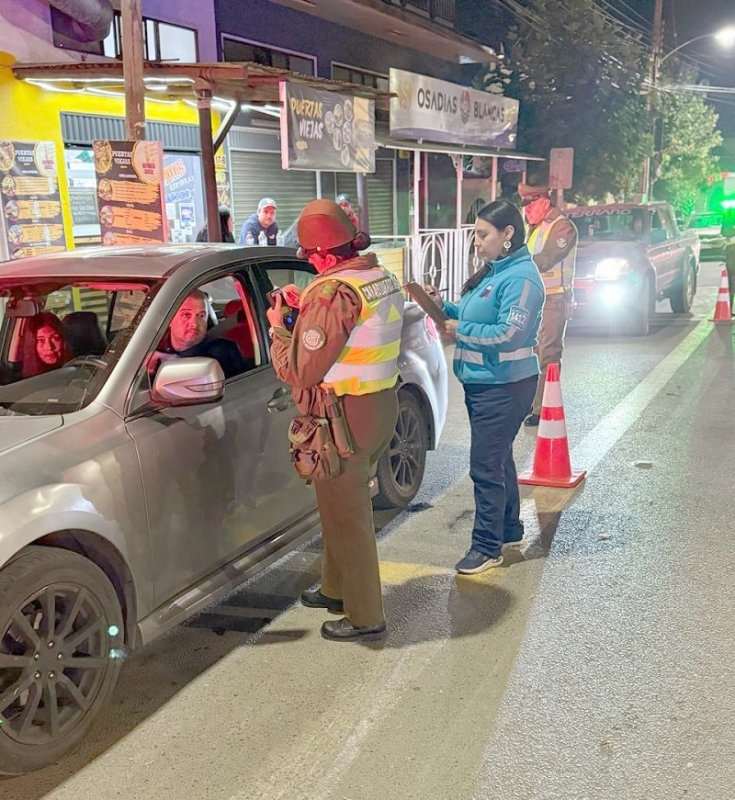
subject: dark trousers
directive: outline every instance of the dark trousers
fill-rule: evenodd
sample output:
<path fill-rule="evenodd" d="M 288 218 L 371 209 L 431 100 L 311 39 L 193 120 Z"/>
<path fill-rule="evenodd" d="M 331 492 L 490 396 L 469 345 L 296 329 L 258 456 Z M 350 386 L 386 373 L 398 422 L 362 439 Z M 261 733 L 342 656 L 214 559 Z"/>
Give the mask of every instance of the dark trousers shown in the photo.
<path fill-rule="evenodd" d="M 725 263 L 727 271 L 731 305 L 731 311 L 735 311 L 732 301 L 735 296 L 735 241 L 727 245 L 725 249 Z"/>
<path fill-rule="evenodd" d="M 384 619 L 376 541 L 369 485 L 370 471 L 390 442 L 395 429 L 398 411 L 397 395 L 394 388 L 376 393 L 344 397 L 344 412 L 353 440 L 355 454 L 344 461 L 343 471 L 335 478 L 314 482 L 322 525 L 323 542 L 321 590 L 327 597 L 342 599 L 346 618 L 355 626 L 371 626 L 379 624 Z"/>
<path fill-rule="evenodd" d="M 554 363 L 561 365 L 566 327 L 569 317 L 569 306 L 564 294 L 553 294 L 546 297 L 543 309 L 542 320 L 538 333 L 538 345 L 536 350 L 539 361 L 541 373 L 533 402 L 531 414 L 539 415 L 542 405 L 547 365 Z"/>
<path fill-rule="evenodd" d="M 474 483 L 475 507 L 475 519 L 472 534 L 472 548 L 490 557 L 499 557 L 503 542 L 518 541 L 523 535 L 523 525 L 520 519 L 520 503 L 516 469 L 512 451 L 512 444 L 523 420 L 530 410 L 538 380 L 537 375 L 514 383 L 497 385 L 481 384 L 465 384 L 465 402 L 468 412 L 471 430 L 470 475 Z"/>

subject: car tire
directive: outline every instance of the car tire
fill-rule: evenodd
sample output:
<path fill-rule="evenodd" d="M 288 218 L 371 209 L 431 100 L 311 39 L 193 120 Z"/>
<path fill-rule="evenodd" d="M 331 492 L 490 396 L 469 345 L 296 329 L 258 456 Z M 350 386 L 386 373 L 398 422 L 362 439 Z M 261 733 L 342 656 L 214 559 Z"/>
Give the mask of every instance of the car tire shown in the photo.
<path fill-rule="evenodd" d="M 53 764 L 83 737 L 109 697 L 118 677 L 124 639 L 122 610 L 116 592 L 105 574 L 92 562 L 78 554 L 55 548 L 28 547 L 0 571 L 0 774 L 22 774 Z"/>
<path fill-rule="evenodd" d="M 374 499 L 374 505 L 379 508 L 404 508 L 413 500 L 422 482 L 428 448 L 428 424 L 425 412 L 416 396 L 409 391 L 404 390 L 398 393 L 399 406 L 397 423 L 390 444 L 378 461 L 377 474 L 379 489 L 378 495 Z"/>
<path fill-rule="evenodd" d="M 634 306 L 630 309 L 627 321 L 626 330 L 627 334 L 631 336 L 644 336 L 648 335 L 650 327 L 650 317 L 655 307 L 655 299 L 650 279 L 645 277 L 640 293 Z"/>
<path fill-rule="evenodd" d="M 680 284 L 675 288 L 669 299 L 672 312 L 682 314 L 688 313 L 690 311 L 696 291 L 696 273 L 693 265 L 690 261 L 685 268 Z"/>

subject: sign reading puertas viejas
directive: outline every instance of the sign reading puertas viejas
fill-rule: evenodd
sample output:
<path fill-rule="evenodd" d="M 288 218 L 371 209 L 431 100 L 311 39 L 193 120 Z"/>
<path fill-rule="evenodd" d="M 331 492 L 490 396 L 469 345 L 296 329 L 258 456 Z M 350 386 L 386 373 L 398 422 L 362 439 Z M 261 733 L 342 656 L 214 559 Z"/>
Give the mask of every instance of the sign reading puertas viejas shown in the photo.
<path fill-rule="evenodd" d="M 281 143 L 282 165 L 284 169 L 325 170 L 329 171 L 375 173 L 375 105 L 373 100 L 321 90 L 282 81 L 280 85 L 280 99 L 282 104 L 281 123 Z"/>
<path fill-rule="evenodd" d="M 390 134 L 399 138 L 422 139 L 458 144 L 510 148 L 516 148 L 519 104 L 516 100 L 417 74 L 391 68 L 389 82 L 391 95 L 390 104 Z"/>
<path fill-rule="evenodd" d="M 4 245 L 0 250 L 13 259 L 46 253 L 67 250 L 59 189 L 57 161 L 54 143 L 50 141 L 30 142 L 0 141 L 0 202 L 2 206 L 3 233 Z"/>
<path fill-rule="evenodd" d="M 161 142 L 144 140 L 135 142 L 97 140 L 92 143 L 97 184 L 97 201 L 103 245 L 130 244 L 140 244 L 169 241 L 164 206 L 163 163 L 163 147 Z"/>

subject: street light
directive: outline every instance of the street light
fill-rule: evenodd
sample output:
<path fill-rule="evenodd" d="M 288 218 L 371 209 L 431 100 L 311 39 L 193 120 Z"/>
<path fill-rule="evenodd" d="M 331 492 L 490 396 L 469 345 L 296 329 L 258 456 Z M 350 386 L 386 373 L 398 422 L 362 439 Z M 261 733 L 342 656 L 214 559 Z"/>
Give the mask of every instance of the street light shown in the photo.
<path fill-rule="evenodd" d="M 679 45 L 664 55 L 659 62 L 659 66 L 663 64 L 668 58 L 676 53 L 684 47 L 706 38 L 714 38 L 718 43 L 724 47 L 732 47 L 735 43 L 735 26 L 729 26 L 718 31 L 701 35 L 688 40 Z"/>

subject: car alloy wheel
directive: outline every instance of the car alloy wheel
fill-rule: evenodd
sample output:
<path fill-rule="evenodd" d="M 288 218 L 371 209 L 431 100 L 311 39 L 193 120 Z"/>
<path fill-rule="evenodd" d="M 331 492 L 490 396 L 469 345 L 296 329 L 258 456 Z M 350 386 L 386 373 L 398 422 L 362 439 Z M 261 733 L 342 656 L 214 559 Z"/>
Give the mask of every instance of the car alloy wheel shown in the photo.
<path fill-rule="evenodd" d="M 81 738 L 107 698 L 117 678 L 123 641 L 122 616 L 115 591 L 105 575 L 96 565 L 79 555 L 58 549 L 34 547 L 24 551 L 0 571 L 0 756 L 0 773 L 15 774 L 29 771 L 52 763 Z"/>
<path fill-rule="evenodd" d="M 398 394 L 399 406 L 398 417 L 393 437 L 386 451 L 379 460 L 377 473 L 380 490 L 375 500 L 375 506 L 383 508 L 407 506 L 415 496 L 422 482 L 425 466 L 428 447 L 428 428 L 425 414 L 419 401 L 409 390 L 403 390 Z"/>

